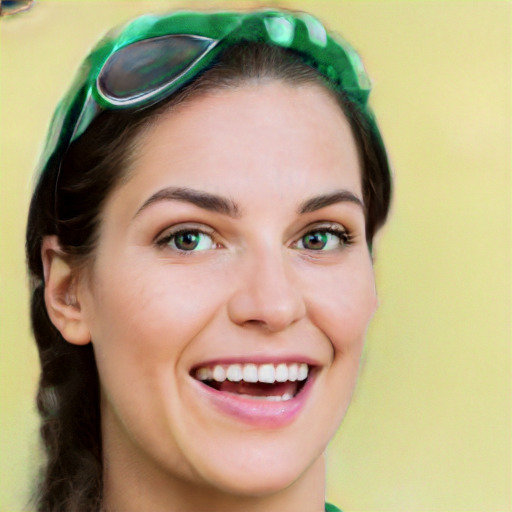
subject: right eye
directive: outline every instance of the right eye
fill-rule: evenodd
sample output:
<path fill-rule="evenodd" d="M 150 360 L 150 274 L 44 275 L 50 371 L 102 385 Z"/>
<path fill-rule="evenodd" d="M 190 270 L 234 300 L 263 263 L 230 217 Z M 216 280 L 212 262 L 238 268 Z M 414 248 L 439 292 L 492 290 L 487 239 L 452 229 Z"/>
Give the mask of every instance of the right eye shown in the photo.
<path fill-rule="evenodd" d="M 164 246 L 168 246 L 172 249 L 182 252 L 196 252 L 208 250 L 216 248 L 217 246 L 211 235 L 198 229 L 182 229 L 167 234 L 156 243 L 161 247 Z"/>

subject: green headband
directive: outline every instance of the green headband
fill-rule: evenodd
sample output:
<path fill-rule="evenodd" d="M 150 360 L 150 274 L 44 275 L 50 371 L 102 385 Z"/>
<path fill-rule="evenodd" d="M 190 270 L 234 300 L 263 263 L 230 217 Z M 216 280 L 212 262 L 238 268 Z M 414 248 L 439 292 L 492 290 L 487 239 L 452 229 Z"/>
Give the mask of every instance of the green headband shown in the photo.
<path fill-rule="evenodd" d="M 161 101 L 183 86 L 214 62 L 215 58 L 228 47 L 245 42 L 257 42 L 291 49 L 300 55 L 306 63 L 323 75 L 333 89 L 341 91 L 359 106 L 367 116 L 374 131 L 378 134 L 378 129 L 366 107 L 371 85 L 360 58 L 348 43 L 337 35 L 329 34 L 320 22 L 310 14 L 272 9 L 246 13 L 222 12 L 215 13 L 179 12 L 163 15 L 147 15 L 139 17 L 122 27 L 113 30 L 99 42 L 83 63 L 71 88 L 59 104 L 52 121 L 42 158 L 41 173 L 50 165 L 59 165 L 69 145 L 87 129 L 98 113 L 105 109 L 139 109 Z"/>

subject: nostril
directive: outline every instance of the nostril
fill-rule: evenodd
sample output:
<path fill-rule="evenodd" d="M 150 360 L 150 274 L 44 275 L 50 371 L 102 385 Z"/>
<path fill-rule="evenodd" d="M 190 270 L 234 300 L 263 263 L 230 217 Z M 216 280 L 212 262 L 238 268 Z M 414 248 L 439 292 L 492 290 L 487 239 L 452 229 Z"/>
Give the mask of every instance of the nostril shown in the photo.
<path fill-rule="evenodd" d="M 250 319 L 246 321 L 245 320 L 244 325 L 258 327 L 267 327 L 267 325 L 264 321 L 260 320 L 252 319 Z"/>

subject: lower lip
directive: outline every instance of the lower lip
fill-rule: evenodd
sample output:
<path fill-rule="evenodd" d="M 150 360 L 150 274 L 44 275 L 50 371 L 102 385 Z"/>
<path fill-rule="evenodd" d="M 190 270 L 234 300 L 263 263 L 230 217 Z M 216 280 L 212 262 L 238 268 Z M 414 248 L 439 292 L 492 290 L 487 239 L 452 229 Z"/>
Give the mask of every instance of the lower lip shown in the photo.
<path fill-rule="evenodd" d="M 275 402 L 262 399 L 250 399 L 233 393 L 221 392 L 195 379 L 193 379 L 202 395 L 216 408 L 221 412 L 240 421 L 250 425 L 262 428 L 278 428 L 286 426 L 293 422 L 303 409 L 310 394 L 314 379 L 314 376 L 310 374 L 305 384 L 296 396 L 291 399 L 285 401 Z"/>

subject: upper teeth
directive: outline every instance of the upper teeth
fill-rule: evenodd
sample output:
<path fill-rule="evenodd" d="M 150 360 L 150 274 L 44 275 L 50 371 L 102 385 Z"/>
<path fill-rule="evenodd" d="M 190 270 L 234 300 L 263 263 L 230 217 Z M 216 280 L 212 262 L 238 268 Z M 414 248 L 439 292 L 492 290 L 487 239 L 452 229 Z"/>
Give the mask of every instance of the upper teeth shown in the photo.
<path fill-rule="evenodd" d="M 309 366 L 305 363 L 299 363 L 259 364 L 248 363 L 246 364 L 216 365 L 212 367 L 202 367 L 198 368 L 195 374 L 196 378 L 202 381 L 213 380 L 218 382 L 222 382 L 226 380 L 233 382 L 238 382 L 242 381 L 250 383 L 270 383 L 292 381 L 303 381 L 307 379 L 309 371 Z"/>

